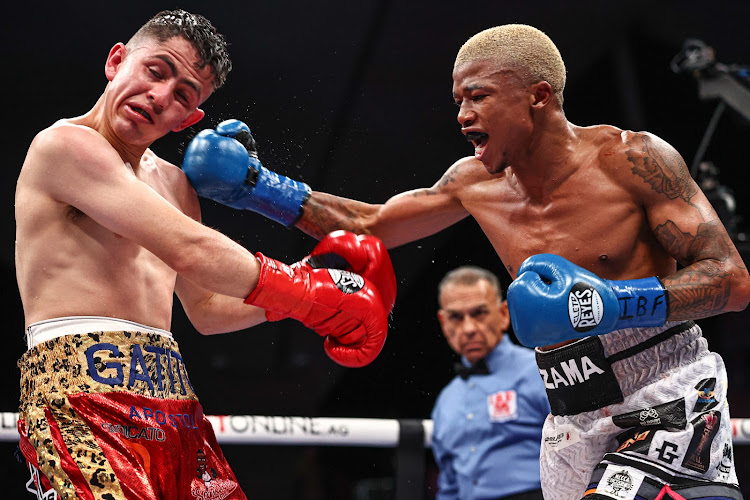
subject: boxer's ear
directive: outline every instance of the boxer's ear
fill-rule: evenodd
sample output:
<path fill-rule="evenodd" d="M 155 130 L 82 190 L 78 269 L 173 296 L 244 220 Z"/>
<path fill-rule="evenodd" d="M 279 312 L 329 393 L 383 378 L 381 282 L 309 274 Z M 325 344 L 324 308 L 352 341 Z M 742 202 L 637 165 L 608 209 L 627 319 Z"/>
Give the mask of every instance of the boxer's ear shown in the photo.
<path fill-rule="evenodd" d="M 196 108 L 187 118 L 171 131 L 178 132 L 195 124 L 201 120 L 205 116 L 205 112 L 201 108 Z"/>
<path fill-rule="evenodd" d="M 123 43 L 119 42 L 110 49 L 105 65 L 105 75 L 109 81 L 113 80 L 119 68 L 124 61 L 127 49 Z"/>
<path fill-rule="evenodd" d="M 541 81 L 530 86 L 531 92 L 529 96 L 531 106 L 540 109 L 546 106 L 551 100 L 554 94 L 554 91 L 549 83 L 545 81 Z"/>

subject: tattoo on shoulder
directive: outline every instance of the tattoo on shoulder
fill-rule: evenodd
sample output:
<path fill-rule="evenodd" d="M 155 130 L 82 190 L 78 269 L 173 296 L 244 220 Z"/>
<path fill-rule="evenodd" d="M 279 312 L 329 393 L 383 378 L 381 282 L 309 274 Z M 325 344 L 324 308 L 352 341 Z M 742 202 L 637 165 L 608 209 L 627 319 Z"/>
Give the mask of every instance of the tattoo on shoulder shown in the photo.
<path fill-rule="evenodd" d="M 633 166 L 631 170 L 635 175 L 642 177 L 644 181 L 648 183 L 655 192 L 662 194 L 671 199 L 679 198 L 690 204 L 692 198 L 698 191 L 691 177 L 684 161 L 674 149 L 657 144 L 652 138 L 644 134 L 636 134 L 628 143 L 627 157 Z"/>
<path fill-rule="evenodd" d="M 434 187 L 415 190 L 412 194 L 413 197 L 417 197 L 437 195 L 439 190 L 451 184 L 456 182 L 455 174 L 458 172 L 459 168 L 456 164 L 446 171 Z"/>
<path fill-rule="evenodd" d="M 411 196 L 415 198 L 420 197 L 429 196 L 433 196 L 438 194 L 437 190 L 433 188 L 422 188 L 424 189 L 419 189 L 412 192 Z"/>
<path fill-rule="evenodd" d="M 440 180 L 438 184 L 441 188 L 451 183 L 456 182 L 456 175 L 460 168 L 458 165 L 454 165 L 447 170 L 443 175 Z"/>

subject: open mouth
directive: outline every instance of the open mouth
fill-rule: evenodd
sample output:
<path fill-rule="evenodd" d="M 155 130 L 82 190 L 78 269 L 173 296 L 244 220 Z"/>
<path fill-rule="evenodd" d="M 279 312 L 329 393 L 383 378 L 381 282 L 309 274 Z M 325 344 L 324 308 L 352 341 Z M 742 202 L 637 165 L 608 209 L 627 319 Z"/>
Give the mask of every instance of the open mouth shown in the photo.
<path fill-rule="evenodd" d="M 475 157 L 480 158 L 488 141 L 488 134 L 481 132 L 469 132 L 465 134 L 466 139 L 474 145 L 475 149 Z"/>
<path fill-rule="evenodd" d="M 153 122 L 149 113 L 142 109 L 131 105 L 131 109 L 141 115 L 145 117 L 149 122 Z"/>

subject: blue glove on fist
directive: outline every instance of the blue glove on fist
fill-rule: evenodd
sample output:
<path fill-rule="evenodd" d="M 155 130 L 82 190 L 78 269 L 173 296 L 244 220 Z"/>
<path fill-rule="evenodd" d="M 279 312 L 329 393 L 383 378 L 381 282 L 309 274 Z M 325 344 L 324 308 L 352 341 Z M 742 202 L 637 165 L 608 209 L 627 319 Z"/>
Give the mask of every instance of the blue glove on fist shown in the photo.
<path fill-rule="evenodd" d="M 311 191 L 308 185 L 277 174 L 265 168 L 258 159 L 256 144 L 248 126 L 239 120 L 228 120 L 219 124 L 215 130 L 208 129 L 200 132 L 188 145 L 183 160 L 182 168 L 198 194 L 230 207 L 255 211 L 286 226 L 292 225 L 301 215 L 302 205 L 310 195 Z"/>
<path fill-rule="evenodd" d="M 559 256 L 551 254 L 537 254 L 526 259 L 519 269 L 517 278 L 510 285 L 507 292 L 508 305 L 513 329 L 521 344 L 531 347 L 555 344 L 567 340 L 602 334 L 625 328 L 663 325 L 668 315 L 668 297 L 662 284 L 657 277 L 621 281 L 605 280 Z"/>

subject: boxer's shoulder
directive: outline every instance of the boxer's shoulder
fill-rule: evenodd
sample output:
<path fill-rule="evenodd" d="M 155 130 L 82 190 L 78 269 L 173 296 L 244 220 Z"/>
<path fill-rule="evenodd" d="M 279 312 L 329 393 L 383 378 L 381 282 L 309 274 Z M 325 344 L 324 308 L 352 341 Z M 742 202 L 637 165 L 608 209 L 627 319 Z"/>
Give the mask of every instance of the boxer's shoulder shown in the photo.
<path fill-rule="evenodd" d="M 80 153 L 85 153 L 80 149 L 84 146 L 88 149 L 108 146 L 106 140 L 95 130 L 74 120 L 62 119 L 37 133 L 30 146 L 29 153 L 39 156 L 47 154 L 54 155 Z"/>

